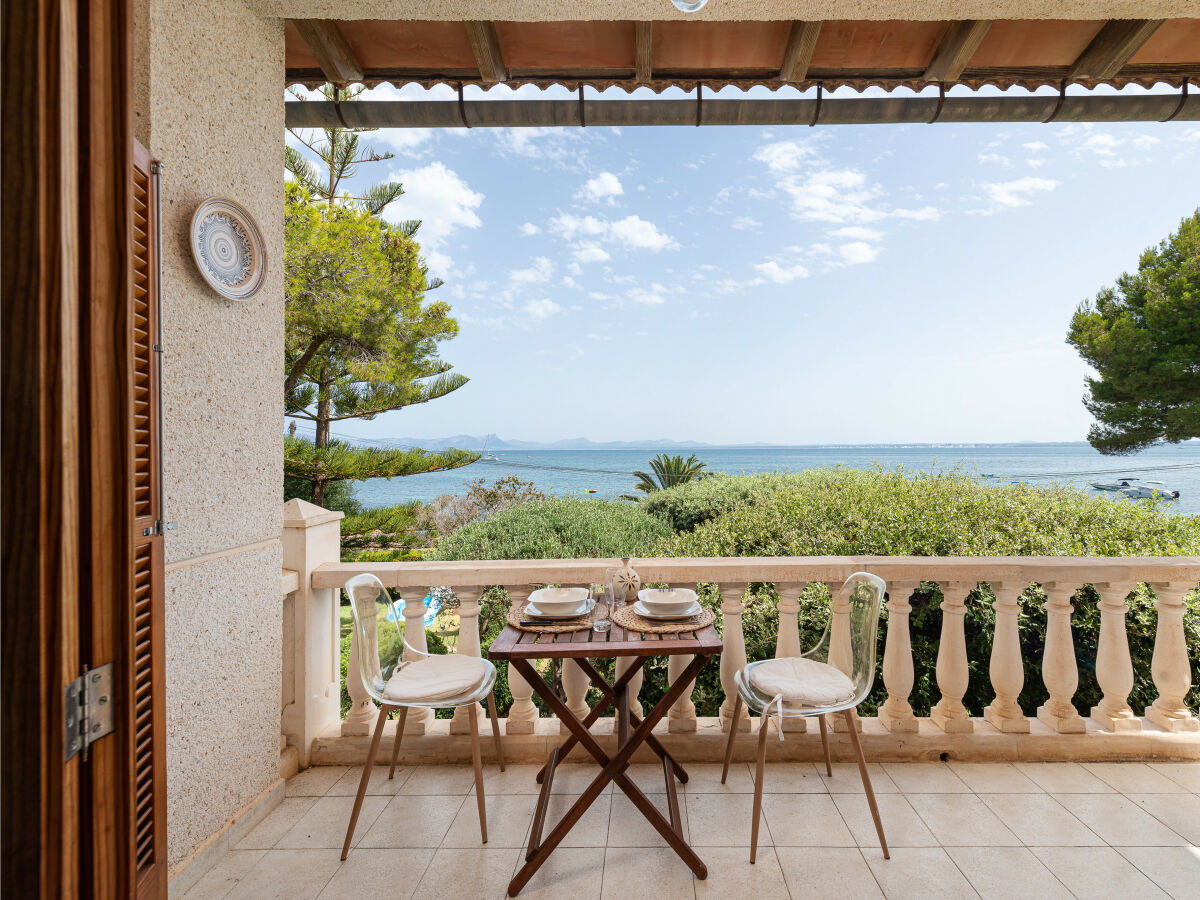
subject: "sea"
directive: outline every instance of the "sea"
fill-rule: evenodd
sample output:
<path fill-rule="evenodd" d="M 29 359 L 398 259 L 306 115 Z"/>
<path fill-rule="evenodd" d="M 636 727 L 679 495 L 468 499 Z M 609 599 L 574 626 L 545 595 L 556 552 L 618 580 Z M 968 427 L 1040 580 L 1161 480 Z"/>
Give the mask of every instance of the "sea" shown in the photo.
<path fill-rule="evenodd" d="M 778 471 L 798 472 L 811 467 L 847 466 L 857 468 L 879 466 L 925 472 L 960 469 L 990 485 L 1014 483 L 1045 484 L 1056 482 L 1074 485 L 1096 494 L 1088 483 L 1123 475 L 1164 482 L 1169 489 L 1180 491 L 1180 498 L 1165 507 L 1176 514 L 1200 515 L 1200 440 L 1176 445 L 1157 446 L 1126 457 L 1104 457 L 1085 442 L 1004 444 L 806 446 L 761 448 L 715 447 L 664 451 L 687 456 L 694 451 L 710 470 L 735 474 Z M 495 459 L 484 459 L 461 469 L 390 479 L 374 479 L 355 485 L 355 497 L 368 509 L 414 500 L 427 501 L 440 495 L 464 492 L 469 482 L 481 478 L 489 482 L 513 474 L 549 495 L 612 498 L 632 490 L 634 469 L 648 470 L 648 460 L 660 451 L 651 448 L 638 449 L 494 450 Z M 1118 502 L 1130 502 L 1123 497 L 1104 492 Z"/>

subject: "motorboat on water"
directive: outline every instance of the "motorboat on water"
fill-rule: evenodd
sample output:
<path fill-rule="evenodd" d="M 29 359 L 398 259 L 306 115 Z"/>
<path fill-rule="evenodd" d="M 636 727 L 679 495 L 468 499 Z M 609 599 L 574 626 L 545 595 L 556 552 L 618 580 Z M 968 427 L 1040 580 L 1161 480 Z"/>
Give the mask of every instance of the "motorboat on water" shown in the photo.
<path fill-rule="evenodd" d="M 1119 477 L 1115 481 L 1109 482 L 1102 482 L 1098 481 L 1090 482 L 1091 488 L 1103 491 L 1123 491 L 1141 480 L 1136 477 Z"/>
<path fill-rule="evenodd" d="M 1144 481 L 1139 484 L 1127 486 L 1119 492 L 1128 497 L 1136 499 L 1150 499 L 1177 500 L 1181 496 L 1179 491 L 1169 489 L 1162 481 Z"/>

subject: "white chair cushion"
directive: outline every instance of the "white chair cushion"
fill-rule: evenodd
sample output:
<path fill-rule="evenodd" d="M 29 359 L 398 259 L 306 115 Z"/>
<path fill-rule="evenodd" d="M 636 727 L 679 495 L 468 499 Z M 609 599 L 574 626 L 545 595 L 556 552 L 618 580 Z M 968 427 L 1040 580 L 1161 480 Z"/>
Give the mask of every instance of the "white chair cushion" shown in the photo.
<path fill-rule="evenodd" d="M 411 702 L 425 703 L 467 695 L 482 684 L 490 672 L 490 664 L 480 658 L 454 654 L 427 657 L 407 664 L 392 674 L 384 690 L 384 697 L 399 703 Z"/>
<path fill-rule="evenodd" d="M 780 695 L 785 703 L 798 703 L 809 706 L 837 705 L 853 698 L 855 686 L 852 680 L 836 667 L 807 658 L 781 658 L 760 662 L 749 669 L 750 684 L 760 693 L 769 697 Z"/>

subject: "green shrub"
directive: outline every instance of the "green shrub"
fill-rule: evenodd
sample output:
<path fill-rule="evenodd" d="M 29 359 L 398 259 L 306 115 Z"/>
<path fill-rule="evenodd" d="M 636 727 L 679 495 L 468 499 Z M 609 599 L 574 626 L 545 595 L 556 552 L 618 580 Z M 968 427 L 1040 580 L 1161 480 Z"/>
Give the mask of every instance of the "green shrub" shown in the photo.
<path fill-rule="evenodd" d="M 790 473 L 763 473 L 751 475 L 732 476 L 721 473 L 652 493 L 640 500 L 640 506 L 647 512 L 663 519 L 674 532 L 689 531 L 725 512 L 757 503 L 760 499 L 789 485 L 800 482 L 801 476 Z"/>

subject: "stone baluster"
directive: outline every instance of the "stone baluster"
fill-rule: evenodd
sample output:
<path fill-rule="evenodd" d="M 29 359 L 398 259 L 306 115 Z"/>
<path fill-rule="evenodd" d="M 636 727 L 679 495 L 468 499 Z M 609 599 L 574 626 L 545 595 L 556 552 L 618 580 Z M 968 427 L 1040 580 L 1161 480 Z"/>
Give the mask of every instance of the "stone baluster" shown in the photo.
<path fill-rule="evenodd" d="M 1018 704 L 1018 698 L 1023 686 L 1024 676 L 1018 626 L 1019 598 L 1028 585 L 1016 583 L 1003 582 L 992 585 L 995 597 L 993 604 L 996 616 L 989 670 L 991 684 L 996 696 L 984 712 L 984 719 L 999 731 L 1006 733 L 1028 733 L 1030 729 L 1029 721 Z"/>
<path fill-rule="evenodd" d="M 1153 583 L 1153 587 L 1157 595 L 1156 606 L 1158 620 L 1152 660 L 1152 677 L 1159 694 L 1153 704 L 1145 709 L 1145 718 L 1170 732 L 1200 731 L 1200 721 L 1187 706 L 1185 699 L 1192 685 L 1190 664 L 1183 622 L 1184 609 L 1183 597 L 1193 585 L 1185 583 Z"/>
<path fill-rule="evenodd" d="M 888 596 L 889 615 L 885 640 L 882 674 L 888 697 L 878 712 L 879 721 L 890 733 L 918 733 L 918 723 L 909 700 L 915 681 L 909 619 L 911 608 L 910 599 L 918 585 L 912 582 L 892 583 Z"/>
<path fill-rule="evenodd" d="M 573 660 L 563 659 L 561 677 L 566 704 L 573 714 L 580 719 L 585 718 L 590 710 L 586 698 L 590 682 L 585 672 Z M 566 727 L 560 722 L 560 733 L 568 733 Z"/>
<path fill-rule="evenodd" d="M 459 631 L 456 652 L 461 655 L 480 657 L 481 653 L 478 617 L 483 588 L 479 587 L 455 587 L 455 593 L 459 600 Z M 450 733 L 471 733 L 471 720 L 469 706 L 463 706 L 455 709 L 450 725 Z M 485 724 L 486 718 L 481 704 L 475 703 L 476 722 Z"/>
<path fill-rule="evenodd" d="M 533 692 L 532 688 L 510 661 L 507 674 L 509 689 L 513 699 L 506 721 L 506 734 L 533 734 L 540 714 L 538 707 L 532 702 Z M 534 588 L 527 585 L 506 587 L 511 606 L 518 607 L 525 603 Z"/>
<path fill-rule="evenodd" d="M 428 649 L 424 620 L 425 614 L 424 597 L 433 590 L 417 587 L 400 588 L 400 594 L 405 600 L 403 610 L 404 620 L 404 641 L 417 652 L 426 653 Z M 423 734 L 435 718 L 434 710 L 423 708 L 411 708 L 406 715 L 404 734 Z M 423 658 L 406 647 L 403 651 L 403 662 L 411 662 Z"/>
<path fill-rule="evenodd" d="M 750 727 L 749 717 L 743 705 L 741 722 L 732 723 L 736 694 L 736 675 L 747 664 L 742 620 L 743 596 L 747 587 L 746 583 L 723 583 L 718 585 L 722 600 L 723 626 L 723 647 L 720 663 L 720 678 L 724 694 L 720 710 L 722 731 L 728 731 L 732 724 L 738 731 L 748 731 Z"/>
<path fill-rule="evenodd" d="M 800 607 L 799 599 L 807 586 L 806 582 L 792 584 L 778 584 L 777 589 L 779 598 L 778 607 L 778 625 L 775 658 L 797 658 L 804 652 L 800 640 L 798 618 Z M 807 731 L 807 720 L 802 717 L 788 717 L 783 719 L 783 731 L 801 733 Z"/>
<path fill-rule="evenodd" d="M 1073 608 L 1071 601 L 1076 589 L 1076 585 L 1060 582 L 1046 582 L 1042 586 L 1047 595 L 1047 625 L 1042 668 L 1043 680 L 1049 696 L 1045 704 L 1037 709 L 1037 719 L 1060 733 L 1084 733 L 1087 728 L 1084 721 L 1071 701 L 1078 687 L 1078 673 L 1072 633 L 1071 616 Z"/>
<path fill-rule="evenodd" d="M 1100 703 L 1091 709 L 1091 719 L 1106 730 L 1124 732 L 1141 730 L 1141 722 L 1126 701 L 1134 683 L 1133 668 L 1129 650 L 1125 619 L 1127 609 L 1126 598 L 1134 585 L 1127 583 L 1103 583 L 1094 585 L 1100 595 L 1101 626 L 1096 659 L 1096 678 L 1103 695 Z"/>
<path fill-rule="evenodd" d="M 696 709 L 692 697 L 693 681 L 668 711 L 668 731 L 674 733 L 688 733 L 697 731 Z M 695 657 L 691 655 L 673 655 L 668 658 L 668 681 L 673 684 Z M 680 585 L 696 591 L 697 584 Z"/>
<path fill-rule="evenodd" d="M 850 620 L 851 604 L 848 595 L 842 596 L 843 583 L 827 582 L 831 597 L 830 607 L 828 663 L 853 678 L 854 656 L 852 629 Z M 833 716 L 828 718 L 835 732 L 847 732 L 847 724 L 844 716 Z M 850 717 L 857 731 L 862 731 L 862 722 L 856 710 L 850 710 Z"/>
<path fill-rule="evenodd" d="M 643 715 L 643 709 L 638 698 L 643 683 L 644 669 L 640 669 L 637 673 L 631 677 L 628 687 L 630 711 L 639 717 Z M 619 657 L 616 662 L 616 674 L 619 678 L 636 660 L 632 657 Z"/>
<path fill-rule="evenodd" d="M 973 723 L 962 701 L 969 684 L 969 673 L 964 629 L 965 599 L 975 585 L 965 582 L 940 583 L 944 599 L 940 607 L 943 613 L 936 667 L 936 680 L 942 697 L 931 711 L 930 720 L 946 733 L 969 733 L 973 731 Z"/>
<path fill-rule="evenodd" d="M 369 695 L 362 679 L 362 658 L 378 660 L 378 616 L 369 614 L 374 611 L 360 598 L 360 613 L 365 613 L 363 626 L 366 633 L 366 648 L 361 644 L 358 627 L 351 629 L 351 644 L 346 676 L 346 687 L 352 704 L 341 725 L 341 735 L 364 735 L 372 733 L 379 710 Z M 390 609 L 384 588 L 385 597 L 376 599 L 375 610 L 380 615 L 387 615 Z"/>

